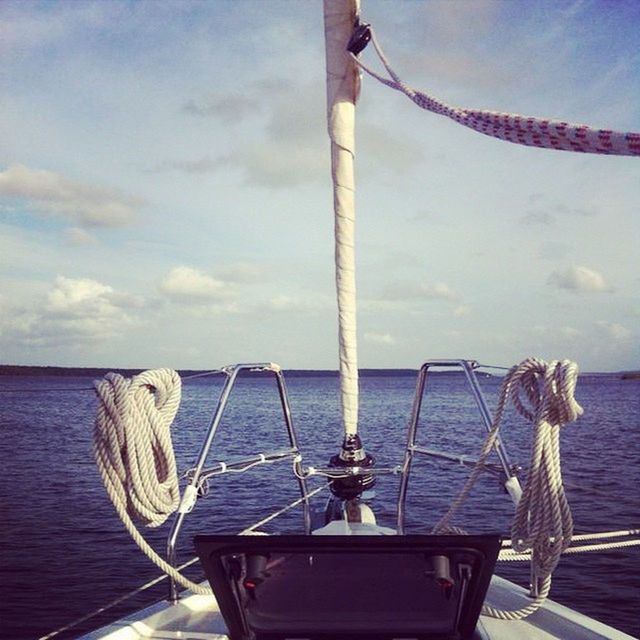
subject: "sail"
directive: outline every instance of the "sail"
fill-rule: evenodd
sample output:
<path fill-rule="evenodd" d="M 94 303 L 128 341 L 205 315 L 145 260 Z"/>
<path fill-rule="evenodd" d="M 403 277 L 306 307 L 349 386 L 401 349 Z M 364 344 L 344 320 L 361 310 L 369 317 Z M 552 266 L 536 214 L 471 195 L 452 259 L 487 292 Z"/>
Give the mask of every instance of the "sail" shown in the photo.
<path fill-rule="evenodd" d="M 358 415 L 358 376 L 356 326 L 356 294 L 354 240 L 355 233 L 354 178 L 354 140 L 355 106 L 359 83 L 359 70 L 346 49 L 359 8 L 359 0 L 324 0 L 324 13 L 326 56 L 328 130 L 331 141 L 332 175 L 333 181 L 335 230 L 335 264 L 339 327 L 340 382 L 342 410 L 345 435 L 357 433 Z"/>

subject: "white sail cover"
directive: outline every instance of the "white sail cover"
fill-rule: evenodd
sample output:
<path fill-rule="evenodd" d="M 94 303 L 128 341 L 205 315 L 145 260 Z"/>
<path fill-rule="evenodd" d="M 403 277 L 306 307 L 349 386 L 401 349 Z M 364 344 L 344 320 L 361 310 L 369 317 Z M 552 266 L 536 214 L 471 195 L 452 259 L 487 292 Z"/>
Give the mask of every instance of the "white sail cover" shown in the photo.
<path fill-rule="evenodd" d="M 358 375 L 356 329 L 356 296 L 354 242 L 355 220 L 354 195 L 354 139 L 355 105 L 358 91 L 359 71 L 346 49 L 359 8 L 359 0 L 324 0 L 324 11 L 327 81 L 327 107 L 328 129 L 331 142 L 332 172 L 334 193 L 336 282 L 339 320 L 339 351 L 342 410 L 345 434 L 356 434 L 358 421 Z"/>

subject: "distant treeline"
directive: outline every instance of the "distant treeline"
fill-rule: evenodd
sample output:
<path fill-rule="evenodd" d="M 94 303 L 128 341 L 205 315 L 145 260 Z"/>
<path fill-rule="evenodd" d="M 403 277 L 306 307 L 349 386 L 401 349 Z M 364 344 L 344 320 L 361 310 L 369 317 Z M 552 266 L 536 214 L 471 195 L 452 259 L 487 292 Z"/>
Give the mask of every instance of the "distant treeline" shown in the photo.
<path fill-rule="evenodd" d="M 11 365 L 0 365 L 0 375 L 51 376 L 100 377 L 111 371 L 116 372 L 128 377 L 141 373 L 144 369 L 101 368 L 83 367 L 31 366 Z M 406 376 L 416 377 L 418 371 L 414 369 L 359 369 L 361 377 Z M 335 370 L 297 370 L 284 370 L 286 377 L 338 377 L 339 372 Z M 182 377 L 205 373 L 210 370 L 183 370 L 177 370 Z M 260 375 L 260 372 L 245 371 L 241 375 L 246 376 Z"/>
<path fill-rule="evenodd" d="M 0 375 L 25 376 L 38 376 L 101 377 L 111 371 L 116 372 L 128 377 L 141 373 L 145 369 L 102 368 L 82 367 L 78 368 L 70 367 L 43 366 L 0 365 Z M 396 377 L 400 376 L 415 377 L 418 369 L 359 369 L 360 377 Z M 286 377 L 338 377 L 340 373 L 336 370 L 322 370 L 293 369 L 284 371 Z M 640 371 L 624 371 L 607 373 L 587 372 L 580 374 L 584 376 L 613 376 L 625 379 L 640 379 Z M 460 376 L 464 373 L 460 370 L 447 371 L 438 370 L 430 372 L 430 375 Z M 210 370 L 189 370 L 183 369 L 178 371 L 182 378 L 205 373 Z M 260 372 L 243 371 L 241 376 L 245 377 L 260 376 Z M 479 371 L 477 375 L 484 377 L 493 377 L 493 375 L 484 371 Z"/>

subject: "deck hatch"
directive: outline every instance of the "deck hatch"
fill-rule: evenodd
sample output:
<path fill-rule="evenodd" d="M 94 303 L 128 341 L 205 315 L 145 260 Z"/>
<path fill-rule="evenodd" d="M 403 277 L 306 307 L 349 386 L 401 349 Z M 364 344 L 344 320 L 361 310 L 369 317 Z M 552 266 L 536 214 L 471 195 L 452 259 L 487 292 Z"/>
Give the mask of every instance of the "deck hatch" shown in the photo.
<path fill-rule="evenodd" d="M 474 631 L 500 548 L 500 537 L 496 535 L 466 536 L 451 535 L 405 536 L 238 536 L 200 535 L 195 537 L 195 546 L 233 640 L 260 640 L 353 638 L 442 640 L 470 638 Z"/>

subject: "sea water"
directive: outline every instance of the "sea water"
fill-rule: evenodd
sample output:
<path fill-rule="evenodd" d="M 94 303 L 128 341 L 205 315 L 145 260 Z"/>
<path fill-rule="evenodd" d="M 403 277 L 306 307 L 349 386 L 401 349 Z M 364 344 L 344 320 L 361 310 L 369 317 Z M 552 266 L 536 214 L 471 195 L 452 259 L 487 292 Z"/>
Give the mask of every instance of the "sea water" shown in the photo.
<path fill-rule="evenodd" d="M 105 493 L 93 461 L 92 444 L 96 398 L 91 389 L 92 378 L 80 373 L 64 376 L 0 375 L 0 510 L 0 637 L 15 640 L 38 638 L 154 578 L 160 573 L 131 541 Z M 580 377 L 576 397 L 586 411 L 583 417 L 561 430 L 564 475 L 577 533 L 640 527 L 640 381 L 589 375 Z M 564 557 L 554 576 L 551 598 L 633 635 L 640 636 L 640 547 Z M 209 493 L 188 517 L 178 545 L 180 562 L 193 557 L 193 533 L 235 533 L 299 496 L 289 461 L 212 479 Z M 273 377 L 239 380 L 209 459 L 213 463 L 289 446 Z M 361 378 L 360 430 L 366 447 L 384 467 L 401 464 L 416 377 L 390 374 Z M 418 437 L 422 445 L 474 457 L 485 434 L 461 375 L 430 377 Z M 286 381 L 305 465 L 322 466 L 337 452 L 341 437 L 337 377 L 323 375 L 289 376 Z M 407 503 L 406 527 L 409 533 L 428 533 L 462 486 L 469 470 L 455 463 L 417 459 L 412 472 Z M 223 384 L 220 376 L 186 381 L 182 401 L 172 432 L 178 466 L 182 471 L 193 465 Z M 508 532 L 513 509 L 496 476 L 484 473 L 455 523 L 470 532 Z M 58 637 L 72 638 L 166 596 L 165 582 Z M 531 427 L 511 412 L 506 419 L 502 437 L 513 462 L 528 466 Z M 380 477 L 371 504 L 381 525 L 394 526 L 398 477 Z M 298 508 L 262 529 L 270 533 L 301 531 L 302 517 Z M 497 572 L 526 586 L 528 579 L 527 566 L 500 565 Z M 170 520 L 164 526 L 143 532 L 156 549 L 163 553 Z M 501 381 L 498 377 L 483 377 L 480 381 L 490 403 L 494 407 Z M 327 494 L 323 491 L 313 505 L 321 510 Z M 202 578 L 196 565 L 190 576 Z"/>

